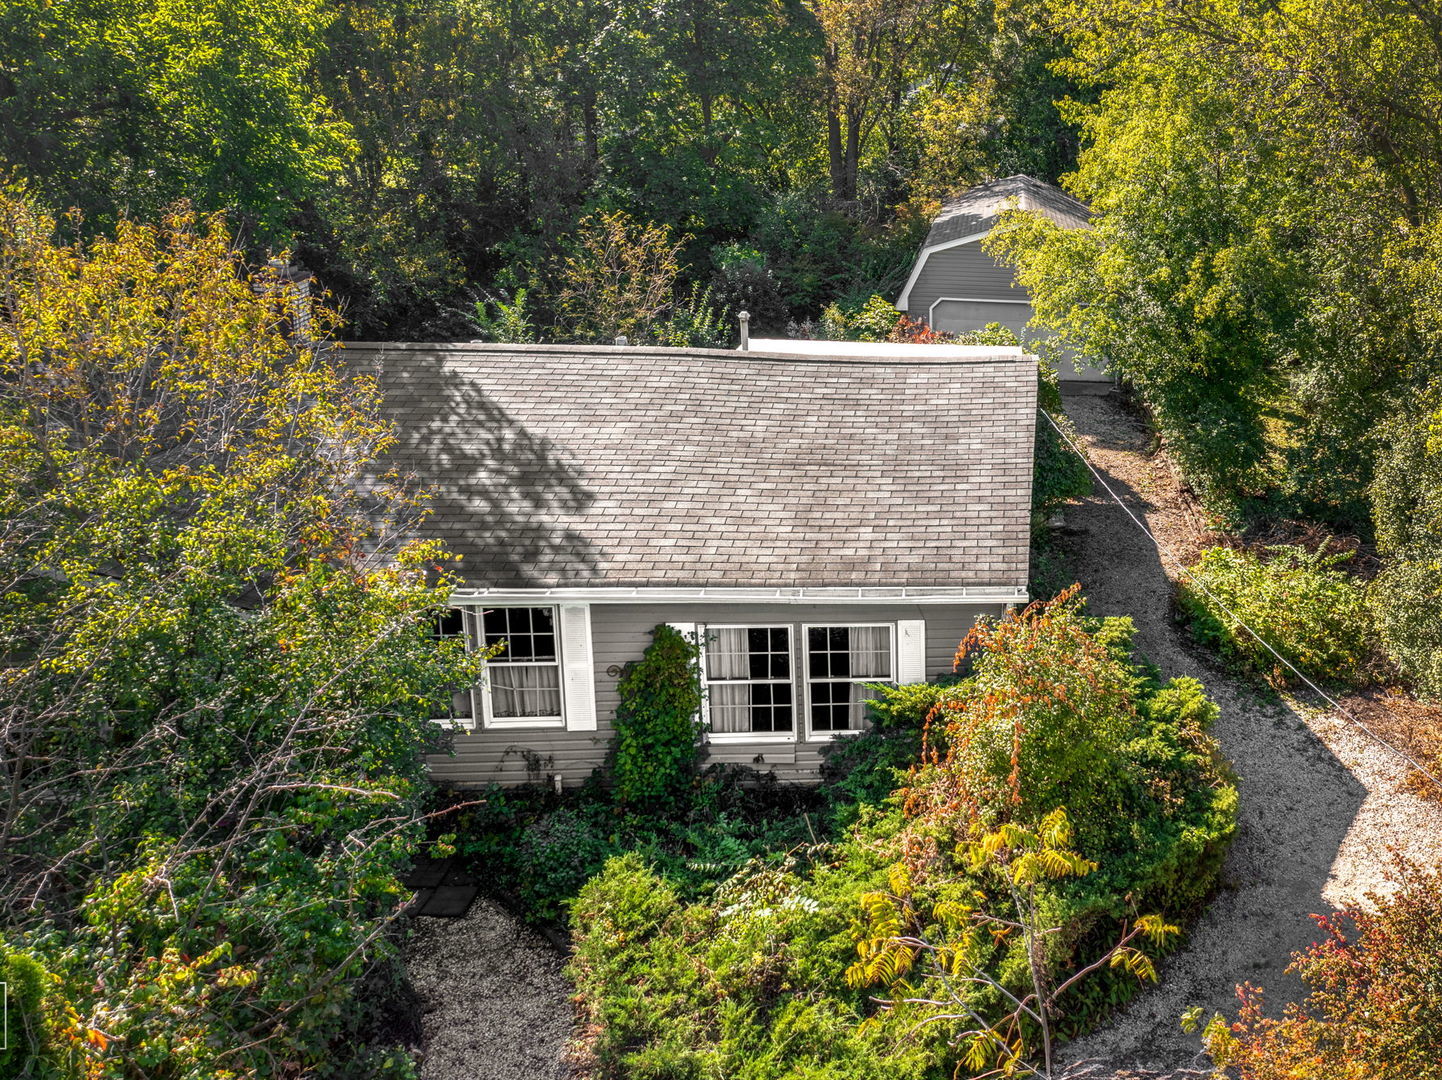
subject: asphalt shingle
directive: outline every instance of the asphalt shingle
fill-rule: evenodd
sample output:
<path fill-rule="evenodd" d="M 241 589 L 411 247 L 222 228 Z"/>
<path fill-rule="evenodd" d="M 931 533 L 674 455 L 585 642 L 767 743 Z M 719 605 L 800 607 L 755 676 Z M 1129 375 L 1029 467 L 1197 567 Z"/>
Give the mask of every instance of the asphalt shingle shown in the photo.
<path fill-rule="evenodd" d="M 944 204 L 922 244 L 923 251 L 939 244 L 988 231 L 996 224 L 1002 211 L 1013 208 L 1041 213 L 1063 227 L 1084 229 L 1089 221 L 1089 209 L 1086 204 L 1074 198 L 1055 186 L 1024 175 L 1016 175 L 976 186 Z"/>
<path fill-rule="evenodd" d="M 496 588 L 581 586 L 832 587 L 1025 586 L 1036 393 L 1035 362 L 1018 352 L 943 360 L 788 357 L 712 350 L 352 343 L 344 351 L 354 369 L 376 374 L 398 435 L 394 462 L 434 490 L 425 532 L 446 538 L 469 585 Z"/>

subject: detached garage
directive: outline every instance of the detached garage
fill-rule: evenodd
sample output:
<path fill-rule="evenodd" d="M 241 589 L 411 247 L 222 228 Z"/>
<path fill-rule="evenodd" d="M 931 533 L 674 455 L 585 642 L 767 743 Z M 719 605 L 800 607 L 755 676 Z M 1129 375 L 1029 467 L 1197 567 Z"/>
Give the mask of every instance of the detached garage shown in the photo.
<path fill-rule="evenodd" d="M 896 305 L 910 317 L 942 332 L 961 333 L 998 323 L 1023 335 L 1033 313 L 1028 292 L 1015 283 L 1013 271 L 985 254 L 979 242 L 997 225 L 1001 214 L 1012 208 L 1039 213 L 1065 228 L 1086 228 L 1089 222 L 1088 206 L 1054 186 L 1022 174 L 976 186 L 946 204 L 932 224 Z M 1091 367 L 1064 369 L 1060 372 L 1064 386 L 1078 392 L 1094 388 L 1100 393 L 1112 384 L 1107 376 Z"/>

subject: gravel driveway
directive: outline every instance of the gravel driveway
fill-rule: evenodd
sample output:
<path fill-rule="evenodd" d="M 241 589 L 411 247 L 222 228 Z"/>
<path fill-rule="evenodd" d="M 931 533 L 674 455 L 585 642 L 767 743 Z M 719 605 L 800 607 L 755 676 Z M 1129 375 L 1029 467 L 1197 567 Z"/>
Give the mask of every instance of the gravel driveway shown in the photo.
<path fill-rule="evenodd" d="M 1268 989 L 1272 1012 L 1305 988 L 1284 970 L 1293 951 L 1307 946 L 1315 937 L 1311 914 L 1361 899 L 1368 890 L 1383 890 L 1389 844 L 1422 861 L 1442 860 L 1442 803 L 1421 800 L 1404 787 L 1403 765 L 1340 717 L 1275 700 L 1221 670 L 1193 646 L 1171 617 L 1172 584 L 1154 546 L 1099 487 L 1092 497 L 1068 508 L 1061 546 L 1068 572 L 1082 583 L 1092 615 L 1130 614 L 1138 626 L 1137 645 L 1165 674 L 1198 676 L 1222 709 L 1214 732 L 1240 777 L 1240 825 L 1217 898 L 1192 930 L 1188 943 L 1162 966 L 1160 985 L 1142 994 L 1120 1013 L 1113 1024 L 1066 1048 L 1072 1059 L 1094 1059 L 1110 1069 L 1164 1072 L 1193 1064 L 1200 1044 L 1179 1030 L 1178 1017 L 1192 1004 L 1231 1014 L 1236 984 L 1245 980 Z M 1142 424 L 1111 397 L 1068 397 L 1066 408 L 1087 444 L 1092 463 L 1163 544 L 1189 561 L 1198 546 L 1199 521 L 1162 456 L 1147 454 L 1151 439 Z"/>
<path fill-rule="evenodd" d="M 420 1074 L 422 1080 L 565 1080 L 572 1075 L 564 1059 L 572 1027 L 571 987 L 562 973 L 563 963 L 556 951 L 541 937 L 482 894 L 463 919 L 415 917 L 414 934 L 407 946 L 407 964 L 422 1008 L 423 1052 Z"/>

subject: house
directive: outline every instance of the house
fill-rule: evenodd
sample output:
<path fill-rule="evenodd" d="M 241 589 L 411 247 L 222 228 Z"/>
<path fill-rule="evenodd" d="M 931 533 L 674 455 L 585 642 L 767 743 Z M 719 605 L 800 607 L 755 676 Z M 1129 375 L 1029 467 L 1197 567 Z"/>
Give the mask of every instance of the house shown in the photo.
<path fill-rule="evenodd" d="M 788 780 L 816 779 L 827 744 L 864 726 L 868 682 L 915 682 L 950 672 L 957 644 L 977 619 L 1026 602 L 1036 389 L 1036 362 L 1017 348 L 874 345 L 834 349 L 825 343 L 757 342 L 750 352 L 664 348 L 465 344 L 349 344 L 345 350 L 355 368 L 376 372 L 398 434 L 397 463 L 434 488 L 426 534 L 446 540 L 465 579 L 440 630 L 472 644 L 507 642 L 481 686 L 457 694 L 448 722 L 455 727 L 454 754 L 430 760 L 435 777 L 464 785 L 546 779 L 579 783 L 606 757 L 622 668 L 640 658 L 656 625 L 667 622 L 703 640 L 708 761 L 744 762 Z"/>
<path fill-rule="evenodd" d="M 910 317 L 939 331 L 959 333 L 998 323 L 1011 329 L 1025 340 L 1033 313 L 1028 291 L 1016 283 L 1013 269 L 1001 264 L 983 251 L 980 243 L 996 226 L 1005 210 L 1016 209 L 1041 214 L 1063 228 L 1087 228 L 1090 219 L 1088 206 L 1054 186 L 1022 174 L 978 185 L 946 203 L 930 227 L 895 306 Z M 1106 393 L 1113 381 L 1095 368 L 1064 358 L 1059 366 L 1064 391 Z"/>

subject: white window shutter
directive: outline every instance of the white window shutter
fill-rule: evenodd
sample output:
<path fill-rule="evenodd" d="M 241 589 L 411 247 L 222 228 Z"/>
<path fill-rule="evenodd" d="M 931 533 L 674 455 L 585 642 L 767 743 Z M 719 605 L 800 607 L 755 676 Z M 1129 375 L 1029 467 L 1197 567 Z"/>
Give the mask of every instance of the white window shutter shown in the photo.
<path fill-rule="evenodd" d="M 590 609 L 588 605 L 562 605 L 559 609 L 565 724 L 569 731 L 595 731 L 597 727 L 590 620 Z"/>
<path fill-rule="evenodd" d="M 897 682 L 901 685 L 924 682 L 927 676 L 926 667 L 926 626 L 924 620 L 902 620 L 897 622 Z"/>

